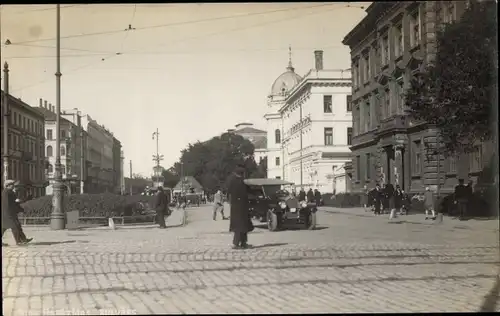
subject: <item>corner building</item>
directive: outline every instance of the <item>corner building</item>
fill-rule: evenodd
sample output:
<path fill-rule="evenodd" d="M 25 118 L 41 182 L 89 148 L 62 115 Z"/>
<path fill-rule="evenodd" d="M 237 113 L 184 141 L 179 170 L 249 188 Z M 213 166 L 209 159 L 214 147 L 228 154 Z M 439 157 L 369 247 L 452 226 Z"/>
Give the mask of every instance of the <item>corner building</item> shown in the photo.
<path fill-rule="evenodd" d="M 429 154 L 430 149 L 438 147 L 436 141 L 437 131 L 423 122 L 417 122 L 406 114 L 404 95 L 410 84 L 411 78 L 435 58 L 436 50 L 436 33 L 442 25 L 456 20 L 466 8 L 467 1 L 430 1 L 426 2 L 375 2 L 366 9 L 367 15 L 343 40 L 343 44 L 350 46 L 353 77 L 352 99 L 353 112 L 352 163 L 347 167 L 354 191 L 359 191 L 365 185 L 372 188 L 377 182 L 399 184 L 408 192 L 422 192 L 426 186 L 436 187 L 438 180 L 437 155 Z M 441 157 L 440 172 L 441 192 L 451 192 L 457 183 L 458 178 L 473 179 L 482 169 L 485 162 L 483 156 L 484 144 L 480 144 L 474 152 L 456 157 Z"/>

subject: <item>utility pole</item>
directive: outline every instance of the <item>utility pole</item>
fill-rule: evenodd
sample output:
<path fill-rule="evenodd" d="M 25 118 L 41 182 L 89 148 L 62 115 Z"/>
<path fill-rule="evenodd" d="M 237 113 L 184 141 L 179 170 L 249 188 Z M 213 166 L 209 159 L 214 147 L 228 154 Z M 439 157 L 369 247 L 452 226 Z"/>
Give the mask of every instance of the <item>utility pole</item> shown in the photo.
<path fill-rule="evenodd" d="M 5 62 L 3 72 L 4 70 L 4 86 L 3 107 L 2 105 L 3 111 L 3 165 L 4 169 L 3 178 L 3 184 L 9 177 L 9 140 L 8 136 L 9 132 L 10 115 L 9 98 L 9 73 L 8 64 L 9 63 Z"/>
<path fill-rule="evenodd" d="M 132 160 L 130 160 L 129 164 L 130 180 L 131 180 L 130 183 L 130 195 L 133 195 L 132 184 Z"/>
<path fill-rule="evenodd" d="M 61 165 L 60 147 L 61 139 L 60 117 L 61 115 L 61 77 L 60 62 L 61 58 L 60 53 L 61 50 L 60 45 L 61 38 L 60 33 L 60 5 L 57 3 L 56 12 L 56 34 L 57 41 L 56 48 L 57 52 L 56 59 L 56 74 L 55 72 L 56 80 L 56 144 L 55 153 L 56 155 L 54 184 L 53 207 L 51 218 L 51 230 L 61 230 L 65 228 L 65 216 L 63 207 L 64 189 L 64 185 L 62 184 Z"/>
<path fill-rule="evenodd" d="M 180 181 L 181 185 L 181 196 L 184 192 L 184 166 L 183 168 L 184 163 L 183 162 L 179 163 L 181 164 L 181 177 Z"/>
<path fill-rule="evenodd" d="M 153 161 L 157 162 L 156 163 L 154 170 L 154 177 L 156 178 L 156 182 L 157 182 L 159 186 L 160 161 L 163 160 L 163 155 L 160 155 L 159 152 L 159 136 L 160 134 L 158 129 L 157 127 L 156 132 L 155 131 L 152 135 L 153 140 L 156 139 L 156 155 L 153 155 Z"/>

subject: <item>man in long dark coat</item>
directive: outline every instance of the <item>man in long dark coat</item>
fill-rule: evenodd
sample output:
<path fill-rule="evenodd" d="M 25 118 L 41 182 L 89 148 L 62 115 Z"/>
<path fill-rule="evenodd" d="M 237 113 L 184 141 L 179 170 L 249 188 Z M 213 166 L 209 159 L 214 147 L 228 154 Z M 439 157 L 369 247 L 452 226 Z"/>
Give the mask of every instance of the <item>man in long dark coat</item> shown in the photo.
<path fill-rule="evenodd" d="M 316 189 L 314 190 L 314 194 L 315 202 L 317 207 L 322 206 L 320 205 L 321 203 L 321 198 L 322 198 L 321 194 L 318 189 Z"/>
<path fill-rule="evenodd" d="M 154 203 L 155 209 L 157 216 L 157 221 L 159 225 L 162 229 L 166 228 L 165 217 L 165 216 L 168 212 L 168 205 L 169 203 L 168 198 L 163 189 L 163 187 L 159 186 L 156 194 Z"/>
<path fill-rule="evenodd" d="M 244 181 L 244 173 L 245 169 L 238 167 L 234 172 L 228 183 L 228 191 L 230 203 L 230 231 L 234 233 L 233 244 L 233 248 L 236 249 L 248 248 L 248 232 L 253 231 L 253 225 L 250 218 L 248 196 L 248 188 Z"/>
<path fill-rule="evenodd" d="M 312 189 L 313 188 L 310 188 L 307 193 L 307 199 L 308 201 L 306 202 L 310 203 L 314 203 L 314 193 Z"/>
<path fill-rule="evenodd" d="M 18 213 L 23 211 L 22 207 L 19 205 L 14 188 L 15 188 L 15 180 L 6 180 L 4 184 L 4 188 L 2 192 L 2 237 L 7 229 L 11 229 L 14 238 L 17 245 L 22 245 L 30 242 L 33 238 L 27 238 L 24 233 L 22 229 L 21 224 L 18 218 Z"/>
<path fill-rule="evenodd" d="M 306 193 L 304 189 L 305 188 L 301 188 L 299 194 L 299 201 L 306 201 Z"/>

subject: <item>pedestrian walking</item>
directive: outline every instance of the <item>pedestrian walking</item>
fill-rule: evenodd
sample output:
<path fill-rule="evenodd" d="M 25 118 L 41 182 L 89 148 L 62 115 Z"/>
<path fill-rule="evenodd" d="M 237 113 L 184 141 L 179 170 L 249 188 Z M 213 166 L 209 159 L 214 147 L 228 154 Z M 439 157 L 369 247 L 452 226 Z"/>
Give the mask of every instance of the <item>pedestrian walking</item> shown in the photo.
<path fill-rule="evenodd" d="M 396 188 L 393 194 L 393 207 L 391 211 L 390 219 L 394 218 L 398 216 L 398 214 L 401 215 L 401 211 L 403 203 L 403 194 L 401 189 L 399 185 L 396 185 Z"/>
<path fill-rule="evenodd" d="M 155 201 L 154 203 L 157 216 L 157 224 L 158 222 L 160 228 L 162 229 L 166 228 L 165 217 L 165 216 L 168 212 L 168 205 L 169 203 L 168 198 L 164 191 L 162 186 L 159 186 L 157 192 L 155 196 Z"/>
<path fill-rule="evenodd" d="M 244 182 L 244 175 L 245 169 L 239 166 L 234 172 L 228 183 L 228 191 L 230 203 L 230 224 L 229 230 L 234 233 L 233 242 L 233 249 L 242 249 L 249 248 L 248 239 L 248 232 L 252 232 L 254 228 L 250 217 L 248 195 L 248 188 Z"/>
<path fill-rule="evenodd" d="M 429 219 L 429 213 L 433 214 L 430 218 L 430 219 L 434 220 L 436 219 L 435 208 L 435 198 L 433 193 L 430 189 L 430 187 L 426 187 L 424 195 L 425 218 L 425 220 Z"/>
<path fill-rule="evenodd" d="M 306 201 L 306 193 L 304 189 L 305 188 L 301 188 L 299 194 L 299 201 Z"/>
<path fill-rule="evenodd" d="M 4 183 L 4 188 L 2 191 L 2 233 L 2 237 L 6 230 L 11 229 L 14 238 L 17 245 L 23 245 L 29 243 L 33 238 L 27 238 L 24 233 L 20 222 L 17 214 L 24 211 L 17 200 L 16 192 L 17 188 L 16 187 L 19 183 L 13 180 L 6 180 Z M 3 246 L 7 244 L 2 243 Z"/>
<path fill-rule="evenodd" d="M 366 211 L 369 211 L 369 198 L 368 193 L 369 195 L 369 191 L 366 184 L 365 186 L 364 184 L 362 191 L 360 200 L 362 208 L 363 207 L 366 213 Z"/>
<path fill-rule="evenodd" d="M 376 184 L 375 189 L 371 191 L 371 199 L 374 206 L 374 214 L 376 215 L 380 215 L 381 213 L 382 206 L 382 202 L 384 198 L 384 194 L 379 184 Z"/>
<path fill-rule="evenodd" d="M 320 191 L 317 189 L 315 189 L 314 192 L 314 197 L 316 205 L 318 208 L 321 204 L 321 199 L 322 197 Z"/>
<path fill-rule="evenodd" d="M 408 194 L 403 190 L 401 190 L 402 196 L 402 206 L 401 213 L 404 215 L 408 215 L 411 207 L 411 200 Z"/>
<path fill-rule="evenodd" d="M 468 191 L 469 191 L 465 185 L 464 184 L 464 179 L 459 179 L 459 183 L 455 188 L 454 194 L 455 198 L 455 203 L 456 203 L 458 207 L 459 219 L 463 219 L 464 217 L 467 213 Z"/>
<path fill-rule="evenodd" d="M 312 189 L 313 188 L 310 188 L 307 193 L 307 202 L 310 203 L 314 203 L 314 193 Z"/>
<path fill-rule="evenodd" d="M 224 201 L 223 196 L 221 190 L 217 190 L 216 194 L 214 196 L 214 202 L 213 215 L 213 219 L 215 222 L 217 215 L 217 213 L 220 212 L 223 220 L 227 219 L 224 215 Z"/>

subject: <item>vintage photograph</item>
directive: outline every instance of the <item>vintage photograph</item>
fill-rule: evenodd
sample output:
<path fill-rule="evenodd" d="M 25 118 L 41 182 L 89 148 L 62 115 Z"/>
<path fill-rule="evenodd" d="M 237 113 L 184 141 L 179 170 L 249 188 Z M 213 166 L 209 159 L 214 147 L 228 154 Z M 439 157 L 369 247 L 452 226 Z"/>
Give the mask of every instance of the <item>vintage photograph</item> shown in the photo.
<path fill-rule="evenodd" d="M 498 39 L 497 2 L 492 0 L 455 1 L 130 3 L 0 4 L 1 120 L 2 316 L 50 315 L 397 313 L 500 312 L 500 273 L 498 117 Z"/>

